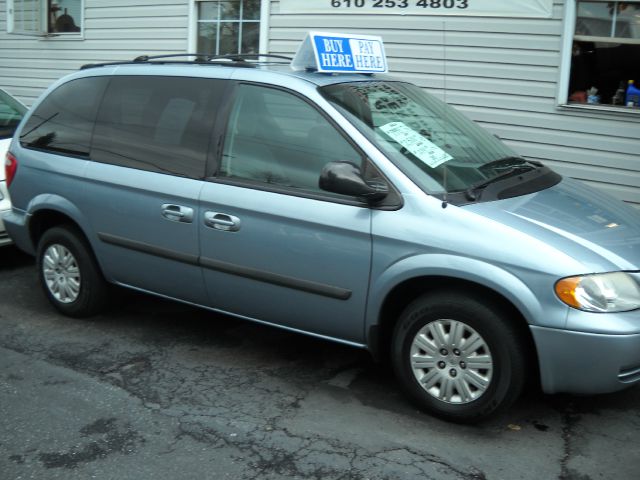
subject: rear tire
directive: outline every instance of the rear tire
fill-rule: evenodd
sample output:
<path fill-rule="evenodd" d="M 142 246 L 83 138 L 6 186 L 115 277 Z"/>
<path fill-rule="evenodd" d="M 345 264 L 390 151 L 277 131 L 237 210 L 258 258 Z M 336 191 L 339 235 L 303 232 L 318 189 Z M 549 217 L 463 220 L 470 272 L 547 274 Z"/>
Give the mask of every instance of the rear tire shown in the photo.
<path fill-rule="evenodd" d="M 520 334 L 503 310 L 497 306 L 478 297 L 446 291 L 438 291 L 423 295 L 407 306 L 396 325 L 392 341 L 391 358 L 395 374 L 406 393 L 423 409 L 446 420 L 464 423 L 477 422 L 509 406 L 520 394 L 524 385 L 526 366 L 526 351 Z"/>
<path fill-rule="evenodd" d="M 44 233 L 38 245 L 37 256 L 37 266 L 41 285 L 48 299 L 56 309 L 67 316 L 76 317 L 86 317 L 94 315 L 104 308 L 108 299 L 108 284 L 104 279 L 90 247 L 82 235 L 76 228 L 66 225 L 51 228 Z"/>

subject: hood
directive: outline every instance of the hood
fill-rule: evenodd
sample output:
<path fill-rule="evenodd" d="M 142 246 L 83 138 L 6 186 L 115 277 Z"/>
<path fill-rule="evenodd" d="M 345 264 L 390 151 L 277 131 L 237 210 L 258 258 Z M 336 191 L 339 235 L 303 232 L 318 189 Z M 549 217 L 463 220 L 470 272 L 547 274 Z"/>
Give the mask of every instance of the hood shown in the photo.
<path fill-rule="evenodd" d="M 560 183 L 550 188 L 528 195 L 463 207 L 542 241 L 572 257 L 584 265 L 585 271 L 576 273 L 592 273 L 621 270 L 628 271 L 640 271 L 640 211 L 576 180 L 564 179 Z"/>
<path fill-rule="evenodd" d="M 5 181 L 5 167 L 4 169 L 5 161 L 5 156 L 11 142 L 11 138 L 7 139 L 0 139 L 0 181 Z"/>

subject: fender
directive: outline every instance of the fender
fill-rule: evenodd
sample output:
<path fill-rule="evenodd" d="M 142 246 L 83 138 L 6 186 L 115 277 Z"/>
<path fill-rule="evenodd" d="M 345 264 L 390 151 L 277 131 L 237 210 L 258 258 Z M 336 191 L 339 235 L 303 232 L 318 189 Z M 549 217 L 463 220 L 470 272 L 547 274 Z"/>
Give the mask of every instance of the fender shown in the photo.
<path fill-rule="evenodd" d="M 27 206 L 26 217 L 26 223 L 29 228 L 32 220 L 39 212 L 46 211 L 50 211 L 58 213 L 70 218 L 75 223 L 77 228 L 83 233 L 93 248 L 97 238 L 90 232 L 88 232 L 81 226 L 90 224 L 85 214 L 73 203 L 66 198 L 56 194 L 40 194 L 33 198 Z M 34 254 L 37 247 L 30 238 L 30 245 Z"/>
<path fill-rule="evenodd" d="M 469 281 L 491 289 L 511 302 L 521 313 L 528 324 L 560 328 L 566 325 L 568 309 L 558 302 L 558 308 L 550 312 L 548 306 L 544 311 L 538 297 L 518 278 L 510 272 L 496 265 L 472 258 L 446 254 L 421 254 L 402 259 L 388 267 L 382 274 L 374 276 L 375 280 L 370 287 L 365 322 L 365 337 L 369 336 L 370 327 L 379 324 L 380 320 L 379 316 L 385 300 L 394 287 L 410 279 L 427 276 L 440 276 Z"/>

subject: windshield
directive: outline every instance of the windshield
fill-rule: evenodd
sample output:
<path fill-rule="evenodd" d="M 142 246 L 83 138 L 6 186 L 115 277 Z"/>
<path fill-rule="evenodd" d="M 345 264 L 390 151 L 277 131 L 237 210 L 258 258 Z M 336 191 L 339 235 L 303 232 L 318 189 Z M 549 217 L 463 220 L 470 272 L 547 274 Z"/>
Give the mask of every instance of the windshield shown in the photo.
<path fill-rule="evenodd" d="M 5 92 L 0 89 L 0 139 L 11 138 L 26 111 L 26 107 L 25 107 Z"/>
<path fill-rule="evenodd" d="M 324 96 L 331 102 L 421 188 L 428 193 L 435 195 L 454 192 L 464 192 L 470 201 L 476 199 L 475 189 L 485 188 L 493 181 L 499 181 L 526 171 L 542 168 L 537 162 L 528 162 L 520 157 L 495 137 L 454 109 L 414 85 L 400 82 L 374 81 L 336 84 L 320 88 Z"/>

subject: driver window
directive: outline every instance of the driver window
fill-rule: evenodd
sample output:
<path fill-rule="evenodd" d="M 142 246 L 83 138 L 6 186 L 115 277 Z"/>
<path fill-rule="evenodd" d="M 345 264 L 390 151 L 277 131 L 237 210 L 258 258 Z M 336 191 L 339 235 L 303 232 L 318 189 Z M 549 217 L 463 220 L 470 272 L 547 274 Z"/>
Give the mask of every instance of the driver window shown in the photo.
<path fill-rule="evenodd" d="M 315 192 L 321 191 L 318 184 L 320 174 L 326 163 L 334 161 L 348 161 L 360 166 L 363 158 L 328 121 L 313 107 L 297 96 L 272 88 L 242 84 L 239 88 L 226 132 L 222 162 L 217 176 L 253 181 Z"/>

